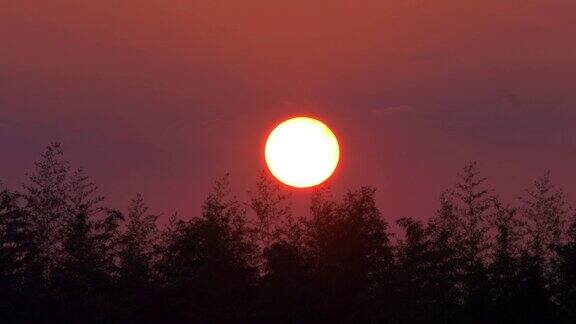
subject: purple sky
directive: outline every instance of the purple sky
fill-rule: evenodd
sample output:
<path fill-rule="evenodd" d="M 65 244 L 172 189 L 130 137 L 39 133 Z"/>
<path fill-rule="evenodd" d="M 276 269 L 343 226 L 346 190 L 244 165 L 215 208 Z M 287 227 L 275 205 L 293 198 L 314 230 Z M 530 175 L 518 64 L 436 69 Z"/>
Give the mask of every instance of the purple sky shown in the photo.
<path fill-rule="evenodd" d="M 263 143 L 267 131 L 286 116 L 302 114 L 319 117 L 334 129 L 343 147 L 341 166 L 331 183 L 337 193 L 363 184 L 379 187 L 378 199 L 385 215 L 426 217 L 435 209 L 439 193 L 455 181 L 455 175 L 465 162 L 476 159 L 493 186 L 507 198 L 514 198 L 538 176 L 550 168 L 554 181 L 565 189 L 573 202 L 576 198 L 576 2 L 572 0 L 462 0 L 320 1 L 315 5 L 309 1 L 217 0 L 198 1 L 164 0 L 135 1 L 21 0 L 0 3 L 0 180 L 17 187 L 45 145 L 54 140 L 62 142 L 69 160 L 85 167 L 114 206 L 121 207 L 137 192 L 141 192 L 156 212 L 189 214 L 196 211 L 215 179 L 230 171 L 234 189 L 239 192 L 249 189 L 263 165 Z M 295 192 L 296 201 L 308 200 L 308 192 Z"/>

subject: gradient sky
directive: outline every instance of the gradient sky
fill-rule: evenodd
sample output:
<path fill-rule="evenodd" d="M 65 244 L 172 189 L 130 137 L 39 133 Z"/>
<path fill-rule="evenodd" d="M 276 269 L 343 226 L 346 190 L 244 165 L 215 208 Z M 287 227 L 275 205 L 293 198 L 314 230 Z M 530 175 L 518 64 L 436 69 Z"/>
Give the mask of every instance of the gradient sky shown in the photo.
<path fill-rule="evenodd" d="M 112 205 L 120 207 L 137 192 L 142 192 L 155 211 L 195 213 L 215 179 L 230 171 L 236 192 L 248 189 L 263 166 L 263 142 L 269 130 L 285 117 L 302 114 L 319 117 L 333 128 L 343 148 L 341 166 L 331 184 L 337 192 L 362 185 L 377 185 L 380 206 L 391 219 L 401 216 L 427 217 L 436 207 L 439 193 L 455 181 L 455 174 L 467 161 L 476 160 L 492 185 L 507 198 L 514 198 L 537 176 L 550 169 L 555 182 L 566 190 L 573 202 L 576 195 L 576 0 L 366 0 L 362 1 L 168 0 L 5 0 L 0 3 L 0 177 L 10 186 L 18 186 L 45 145 L 54 140 L 62 142 L 68 158 L 88 171 Z M 297 199 L 307 199 L 307 193 L 297 192 Z"/>

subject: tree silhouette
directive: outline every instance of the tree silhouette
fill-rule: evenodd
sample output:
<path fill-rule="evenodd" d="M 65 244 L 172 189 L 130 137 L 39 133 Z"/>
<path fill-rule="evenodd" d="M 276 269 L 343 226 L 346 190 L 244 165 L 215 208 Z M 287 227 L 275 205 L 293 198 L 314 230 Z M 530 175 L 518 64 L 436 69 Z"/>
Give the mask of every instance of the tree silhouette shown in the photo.
<path fill-rule="evenodd" d="M 545 321 L 554 317 L 556 311 L 553 301 L 555 292 L 553 290 L 555 278 L 552 272 L 558 250 L 563 244 L 565 234 L 567 217 L 570 207 L 566 202 L 562 191 L 557 189 L 552 185 L 549 171 L 541 177 L 534 181 L 533 188 L 525 190 L 527 196 L 520 199 L 522 204 L 520 209 L 526 224 L 526 245 L 521 260 L 520 269 L 522 285 L 521 286 L 524 305 L 530 307 L 529 311 L 522 313 L 533 321 Z"/>
<path fill-rule="evenodd" d="M 89 216 L 89 210 L 79 209 L 64 229 L 63 250 L 64 254 L 63 259 L 54 275 L 54 280 L 64 304 L 70 305 L 65 314 L 63 320 L 72 322 L 81 321 L 86 317 L 97 319 L 100 313 L 98 307 L 103 303 L 98 298 L 99 293 L 103 291 L 102 286 L 108 279 L 105 272 L 102 256 L 99 252 L 94 231 L 94 223 Z"/>
<path fill-rule="evenodd" d="M 24 204 L 22 196 L 5 188 L 1 188 L 0 195 L 0 292 L 0 318 L 4 318 L 8 320 L 17 320 L 19 315 L 18 311 L 22 306 L 22 304 L 27 302 L 26 289 L 30 284 L 29 280 L 32 270 L 30 266 L 32 263 L 31 257 L 36 254 L 36 247 L 34 243 L 30 227 L 28 214 L 23 207 Z"/>
<path fill-rule="evenodd" d="M 485 317 L 490 306 L 490 300 L 488 281 L 488 273 L 485 262 L 488 251 L 487 236 L 489 227 L 488 220 L 490 205 L 490 191 L 484 187 L 485 178 L 481 177 L 477 168 L 477 164 L 473 162 L 465 166 L 460 176 L 460 180 L 456 185 L 452 194 L 455 204 L 455 211 L 459 220 L 461 235 L 461 242 L 459 266 L 461 282 L 464 294 L 464 307 L 465 319 L 467 323 L 477 322 L 482 323 L 486 321 Z"/>
<path fill-rule="evenodd" d="M 232 196 L 228 176 L 218 181 L 204 202 L 200 215 L 172 216 L 162 230 L 158 225 L 159 215 L 151 214 L 141 195 L 134 197 L 125 213 L 106 206 L 96 187 L 82 169 L 73 169 L 64 158 L 60 143 L 52 143 L 47 147 L 21 191 L 0 187 L 0 322 L 92 322 L 307 323 L 330 322 L 427 323 L 573 323 L 576 319 L 576 218 L 563 192 L 552 184 L 549 173 L 537 179 L 516 204 L 511 204 L 496 195 L 479 173 L 476 163 L 467 164 L 459 174 L 457 183 L 441 195 L 438 209 L 427 221 L 405 216 L 396 222 L 400 229 L 394 241 L 387 221 L 377 206 L 374 188 L 362 187 L 336 199 L 323 187 L 313 193 L 309 213 L 294 215 L 289 194 L 264 172 L 244 202 Z"/>
<path fill-rule="evenodd" d="M 432 239 L 430 233 L 422 223 L 409 217 L 405 217 L 396 221 L 404 231 L 404 238 L 398 241 L 396 245 L 396 265 L 395 278 L 397 282 L 396 289 L 394 318 L 396 322 L 407 323 L 425 323 L 442 322 L 441 304 L 438 298 L 442 283 L 449 283 L 444 276 L 448 273 L 438 272 L 443 270 L 442 263 L 438 262 L 439 255 L 435 252 Z"/>
<path fill-rule="evenodd" d="M 572 323 L 576 321 L 576 214 L 572 218 L 568 231 L 568 241 L 564 246 L 559 247 L 558 252 L 559 257 L 555 265 L 555 269 L 557 277 L 556 288 L 558 291 L 558 301 L 560 305 L 560 317 L 563 323 Z"/>
<path fill-rule="evenodd" d="M 492 224 L 495 228 L 496 232 L 496 237 L 494 249 L 491 257 L 492 261 L 489 266 L 491 297 L 493 302 L 490 321 L 501 323 L 518 322 L 519 320 L 518 314 L 522 312 L 523 305 L 518 302 L 520 295 L 519 263 L 520 265 L 518 245 L 521 235 L 520 231 L 522 224 L 517 216 L 517 209 L 504 205 L 499 198 L 494 197 L 493 202 L 493 207 Z"/>
<path fill-rule="evenodd" d="M 454 205 L 445 191 L 440 198 L 440 206 L 435 215 L 429 220 L 426 231 L 429 236 L 432 262 L 433 267 L 431 273 L 434 286 L 429 292 L 435 295 L 431 298 L 433 305 L 433 311 L 431 315 L 433 321 L 442 323 L 455 321 L 463 299 L 462 292 L 462 286 L 460 283 L 460 266 L 459 268 L 461 241 L 461 234 L 458 228 L 459 221 L 454 211 Z"/>
<path fill-rule="evenodd" d="M 210 322 L 231 322 L 246 321 L 248 317 L 248 304 L 251 299 L 251 286 L 256 273 L 254 255 L 255 248 L 251 243 L 245 212 L 239 202 L 229 196 L 228 176 L 219 181 L 204 203 L 202 216 L 185 222 L 180 222 L 174 227 L 168 247 L 165 263 L 166 276 L 174 290 L 172 304 L 182 306 L 173 314 L 177 321 Z"/>
<path fill-rule="evenodd" d="M 274 182 L 267 173 L 262 172 L 258 178 L 254 190 L 249 191 L 249 197 L 248 206 L 254 213 L 256 217 L 255 222 L 255 232 L 257 235 L 256 239 L 260 242 L 263 248 L 267 247 L 281 235 L 287 233 L 281 233 L 284 228 L 280 225 L 293 221 L 291 211 L 291 207 L 289 201 L 289 196 L 281 191 L 279 185 Z"/>
<path fill-rule="evenodd" d="M 138 194 L 130 203 L 126 217 L 126 228 L 120 235 L 120 245 L 118 274 L 119 300 L 124 306 L 124 313 L 122 320 L 138 319 L 140 321 L 145 321 L 152 318 L 154 301 L 153 295 L 155 291 L 154 282 L 154 263 L 157 259 L 157 247 L 159 236 L 159 232 L 156 226 L 158 215 L 150 214 L 142 196 Z"/>
<path fill-rule="evenodd" d="M 52 283 L 53 270 L 58 267 L 63 255 L 62 251 L 63 247 L 61 239 L 64 233 L 64 227 L 70 216 L 69 195 L 69 163 L 63 157 L 63 152 L 60 143 L 52 143 L 46 149 L 39 161 L 35 163 L 35 169 L 33 173 L 28 175 L 28 182 L 25 186 L 25 191 L 24 195 L 27 201 L 27 207 L 31 228 L 34 233 L 35 243 L 38 247 L 38 255 L 35 259 L 41 272 L 37 276 L 42 282 L 42 286 L 49 290 Z"/>
<path fill-rule="evenodd" d="M 101 236 L 97 236 L 97 217 L 101 211 L 99 204 L 103 201 L 103 197 L 96 195 L 97 188 L 84 173 L 83 169 L 77 169 L 72 175 L 69 181 L 68 198 L 68 215 L 63 226 L 62 237 L 62 259 L 54 276 L 62 298 L 66 299 L 66 303 L 75 305 L 66 313 L 68 321 L 78 321 L 88 315 L 94 317 L 98 315 L 90 313 L 100 302 L 92 299 L 102 290 L 102 284 L 107 281 L 107 266 L 105 256 L 99 248 Z M 86 306 L 91 303 L 95 305 Z"/>
<path fill-rule="evenodd" d="M 277 241 L 263 251 L 266 262 L 265 271 L 260 281 L 256 304 L 257 310 L 255 316 L 256 321 L 267 323 L 288 323 L 311 322 L 313 318 L 311 306 L 315 301 L 311 273 L 308 262 L 301 247 L 287 241 Z"/>
<path fill-rule="evenodd" d="M 521 198 L 522 205 L 521 211 L 526 221 L 529 244 L 529 252 L 532 256 L 544 259 L 543 262 L 549 262 L 552 257 L 556 247 L 560 246 L 564 237 L 567 218 L 570 208 L 565 200 L 563 192 L 554 188 L 551 182 L 550 172 L 548 172 L 534 181 L 533 188 L 526 190 L 527 197 Z"/>
<path fill-rule="evenodd" d="M 375 299 L 388 294 L 388 276 L 392 260 L 387 225 L 376 206 L 374 188 L 364 187 L 356 191 L 348 192 L 341 203 L 326 200 L 321 196 L 316 198 L 312 205 L 312 219 L 307 223 L 308 247 L 312 264 L 312 269 L 317 291 L 316 312 L 321 315 L 315 320 L 326 321 L 357 321 L 370 320 L 369 306 L 375 304 Z"/>

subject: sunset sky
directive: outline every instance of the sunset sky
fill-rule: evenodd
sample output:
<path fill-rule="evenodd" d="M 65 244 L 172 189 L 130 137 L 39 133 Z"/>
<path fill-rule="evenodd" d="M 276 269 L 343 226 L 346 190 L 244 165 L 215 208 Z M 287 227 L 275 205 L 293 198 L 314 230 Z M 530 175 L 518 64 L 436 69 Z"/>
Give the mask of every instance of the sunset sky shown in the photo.
<path fill-rule="evenodd" d="M 114 207 L 123 207 L 136 192 L 142 192 L 155 212 L 189 214 L 197 211 L 214 180 L 230 171 L 234 190 L 240 193 L 250 188 L 264 164 L 264 142 L 268 132 L 283 119 L 297 115 L 314 116 L 326 122 L 338 137 L 342 149 L 340 166 L 330 182 L 336 192 L 364 185 L 376 186 L 383 213 L 391 218 L 408 215 L 425 219 L 436 207 L 439 193 L 454 182 L 457 171 L 468 161 L 475 160 L 492 185 L 507 198 L 513 199 L 538 176 L 550 168 L 554 182 L 565 189 L 573 202 L 576 196 L 576 0 L 358 0 L 354 1 L 174 0 L 9 0 L 0 2 L 0 163 L 2 182 L 17 188 L 45 146 L 51 141 L 62 141 L 68 159 L 86 169 Z M 308 200 L 307 192 L 295 192 L 296 200 Z"/>

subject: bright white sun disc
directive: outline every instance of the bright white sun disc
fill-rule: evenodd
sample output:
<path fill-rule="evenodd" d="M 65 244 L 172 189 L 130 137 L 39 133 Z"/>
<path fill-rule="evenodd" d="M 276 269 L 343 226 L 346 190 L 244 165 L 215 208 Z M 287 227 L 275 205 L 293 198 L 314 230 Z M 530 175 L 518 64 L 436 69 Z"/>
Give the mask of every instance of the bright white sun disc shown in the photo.
<path fill-rule="evenodd" d="M 295 117 L 287 120 L 278 125 L 270 134 L 266 142 L 265 155 L 266 162 L 272 174 L 280 181 L 291 186 L 301 188 L 310 187 L 320 184 L 331 176 L 335 170 L 339 160 L 339 146 L 335 135 L 326 125 L 318 120 L 307 117 Z"/>

